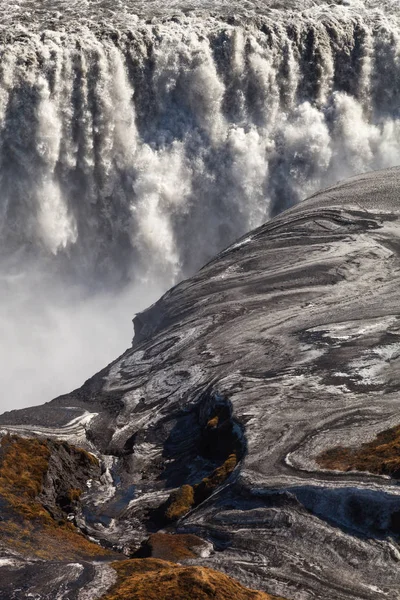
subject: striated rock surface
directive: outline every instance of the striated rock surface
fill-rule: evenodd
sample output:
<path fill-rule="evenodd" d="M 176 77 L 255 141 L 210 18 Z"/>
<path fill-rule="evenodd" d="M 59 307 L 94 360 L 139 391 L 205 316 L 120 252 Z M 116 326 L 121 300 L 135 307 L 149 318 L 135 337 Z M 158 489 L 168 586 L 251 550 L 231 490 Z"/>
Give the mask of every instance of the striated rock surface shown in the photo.
<path fill-rule="evenodd" d="M 253 589 L 294 600 L 398 600 L 400 592 L 399 510 L 400 492 L 394 471 L 362 468 L 354 461 L 340 466 L 321 462 L 325 452 L 339 446 L 351 454 L 377 452 L 376 435 L 400 424 L 400 168 L 359 176 L 319 193 L 239 240 L 193 277 L 170 290 L 158 302 L 135 318 L 135 336 L 132 348 L 77 390 L 41 407 L 1 415 L 0 427 L 6 432 L 60 439 L 93 451 L 101 460 L 102 472 L 81 495 L 82 511 L 75 516 L 77 525 L 110 548 L 135 556 L 149 535 L 165 530 L 200 537 L 209 543 L 209 552 L 182 559 L 195 567 L 219 569 Z M 109 564 L 86 570 L 85 596 L 60 593 L 57 598 L 95 598 L 96 590 L 105 589 Z M 18 570 L 9 557 L 1 568 L 0 588 Z M 62 566 L 72 579 L 70 562 Z"/>

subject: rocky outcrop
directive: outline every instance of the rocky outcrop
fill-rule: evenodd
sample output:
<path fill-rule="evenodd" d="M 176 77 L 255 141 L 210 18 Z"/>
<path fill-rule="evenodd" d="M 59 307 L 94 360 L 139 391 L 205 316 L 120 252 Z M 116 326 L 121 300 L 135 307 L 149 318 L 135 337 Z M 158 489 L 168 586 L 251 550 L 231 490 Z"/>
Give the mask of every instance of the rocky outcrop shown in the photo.
<path fill-rule="evenodd" d="M 73 517 L 75 512 L 79 506 L 81 496 L 87 489 L 88 482 L 99 479 L 101 475 L 101 469 L 99 461 L 95 456 L 81 448 L 77 448 L 65 442 L 58 443 L 50 440 L 46 442 L 50 452 L 49 460 L 41 491 L 38 499 L 49 512 L 54 519 L 61 519 L 68 515 Z"/>
<path fill-rule="evenodd" d="M 186 566 L 220 570 L 250 589 L 294 600 L 397 600 L 400 583 L 399 550 L 399 490 L 396 472 L 382 467 L 360 471 L 359 465 L 347 462 L 346 470 L 328 470 L 320 458 L 339 445 L 358 460 L 390 460 L 397 447 L 400 337 L 400 168 L 357 177 L 322 192 L 257 229 L 219 255 L 192 278 L 177 285 L 137 319 L 140 332 L 129 350 L 76 391 L 34 410 L 34 432 L 47 438 L 66 440 L 100 456 L 103 471 L 82 496 L 77 525 L 108 548 L 133 558 L 152 534 L 193 534 L 208 542 L 209 554 L 183 558 Z M 25 410 L 0 416 L 1 427 L 12 433 L 30 434 L 33 411 Z M 110 571 L 96 565 L 96 576 L 80 564 L 93 594 L 103 573 L 106 580 Z M 384 431 L 391 431 L 386 441 L 376 435 Z"/>
<path fill-rule="evenodd" d="M 1 510 L 0 529 L 1 539 L 0 548 L 3 552 L 29 559 L 65 560 L 67 558 L 88 558 L 106 556 L 112 554 L 86 538 L 74 524 L 75 516 L 73 511 L 78 512 L 80 508 L 80 497 L 87 488 L 87 479 L 100 476 L 100 468 L 98 460 L 83 449 L 79 449 L 62 442 L 37 438 L 23 438 L 13 435 L 6 435 L 1 438 L 0 453 L 0 506 Z"/>
<path fill-rule="evenodd" d="M 154 557 L 110 563 L 113 554 L 86 539 L 70 521 L 75 521 L 74 511 L 80 510 L 80 499 L 90 482 L 99 478 L 101 471 L 98 459 L 86 451 L 63 442 L 34 438 L 22 438 L 15 435 L 6 435 L 0 441 L 0 529 L 1 539 L 0 552 L 9 553 L 13 558 L 0 559 L 0 570 L 9 567 L 3 575 L 0 598 L 13 597 L 16 591 L 20 597 L 32 597 L 32 589 L 36 589 L 38 598 L 54 598 L 58 593 L 56 586 L 46 593 L 47 582 L 39 577 L 31 565 L 32 560 L 36 561 L 37 569 L 42 569 L 41 560 L 55 561 L 55 584 L 61 582 L 67 591 L 71 574 L 66 559 L 103 559 L 102 575 L 96 580 L 96 572 L 92 572 L 92 582 L 96 587 L 85 592 L 84 579 L 79 586 L 79 577 L 71 591 L 73 597 L 83 598 L 124 599 L 185 599 L 189 596 L 195 600 L 226 600 L 234 596 L 240 600 L 273 600 L 270 596 L 247 589 L 223 574 L 205 568 L 177 566 L 161 558 L 178 563 L 209 555 L 211 545 L 195 535 L 153 534 L 142 546 L 137 555 Z M 10 577 L 13 567 L 19 572 L 14 580 Z M 32 588 L 32 577 L 38 579 Z M 103 588 L 110 590 L 104 595 Z"/>
<path fill-rule="evenodd" d="M 256 591 L 246 589 L 234 580 L 222 574 L 207 568 L 197 567 L 180 567 L 162 560 L 149 559 L 114 562 L 114 567 L 118 574 L 117 582 L 103 600 L 172 600 L 188 600 L 233 600 L 279 600 L 278 598 Z"/>

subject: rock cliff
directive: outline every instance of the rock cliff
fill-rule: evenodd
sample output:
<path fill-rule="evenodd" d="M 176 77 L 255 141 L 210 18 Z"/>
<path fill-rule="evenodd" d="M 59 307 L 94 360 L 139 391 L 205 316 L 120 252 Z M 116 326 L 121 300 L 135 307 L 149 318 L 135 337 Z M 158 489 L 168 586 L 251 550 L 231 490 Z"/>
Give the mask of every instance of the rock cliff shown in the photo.
<path fill-rule="evenodd" d="M 69 506 L 77 526 L 110 553 L 123 553 L 135 561 L 144 551 L 143 542 L 157 532 L 200 537 L 199 550 L 180 559 L 201 571 L 189 571 L 212 586 L 212 568 L 230 575 L 249 588 L 294 600 L 399 599 L 400 579 L 399 525 L 400 497 L 396 469 L 381 466 L 396 460 L 400 377 L 400 168 L 355 177 L 315 195 L 242 238 L 189 279 L 174 287 L 150 308 L 134 318 L 135 334 L 132 347 L 78 390 L 42 406 L 1 415 L 0 425 L 4 433 L 65 441 L 96 455 L 101 469 L 79 496 L 79 510 Z M 69 592 L 58 588 L 57 598 L 96 598 L 117 584 L 108 561 L 56 562 L 58 581 L 72 581 Z M 10 550 L 1 564 L 0 590 L 8 590 L 5 582 L 35 568 Z M 180 578 L 179 567 L 169 577 Z"/>

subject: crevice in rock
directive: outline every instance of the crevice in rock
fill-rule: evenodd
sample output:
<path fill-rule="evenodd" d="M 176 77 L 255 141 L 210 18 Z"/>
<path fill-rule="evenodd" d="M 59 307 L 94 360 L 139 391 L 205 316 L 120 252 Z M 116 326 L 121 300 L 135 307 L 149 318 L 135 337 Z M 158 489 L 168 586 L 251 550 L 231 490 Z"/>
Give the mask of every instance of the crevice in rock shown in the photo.
<path fill-rule="evenodd" d="M 175 488 L 166 501 L 156 509 L 149 511 L 147 526 L 149 531 L 155 531 L 176 521 L 200 504 L 229 479 L 245 454 L 246 446 L 243 426 L 234 419 L 231 402 L 224 396 L 213 390 L 207 390 L 201 396 L 195 409 L 180 416 L 165 443 L 163 456 L 168 464 L 160 476 L 166 482 L 166 486 Z"/>

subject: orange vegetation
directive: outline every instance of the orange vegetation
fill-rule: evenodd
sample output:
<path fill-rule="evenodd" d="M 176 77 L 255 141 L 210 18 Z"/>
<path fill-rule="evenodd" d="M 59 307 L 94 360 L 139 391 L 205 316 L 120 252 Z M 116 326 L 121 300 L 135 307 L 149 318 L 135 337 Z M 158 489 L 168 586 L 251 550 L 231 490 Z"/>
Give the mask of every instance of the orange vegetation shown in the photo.
<path fill-rule="evenodd" d="M 166 561 L 151 559 L 135 559 L 112 563 L 113 568 L 117 571 L 118 578 L 116 583 L 102 600 L 230 600 L 279 600 L 265 593 L 248 589 L 244 587 L 238 582 L 222 573 L 207 568 L 190 566 L 184 567 Z"/>
<path fill-rule="evenodd" d="M 146 545 L 150 551 L 151 557 L 166 560 L 173 562 L 179 562 L 183 560 L 194 558 L 199 555 L 198 554 L 195 549 L 204 546 L 204 541 L 200 538 L 194 535 L 188 534 L 173 534 L 157 533 L 151 535 L 147 541 Z"/>
<path fill-rule="evenodd" d="M 82 490 L 75 488 L 71 488 L 68 493 L 68 497 L 70 501 L 74 503 L 75 502 L 79 501 L 80 498 L 82 494 Z"/>
<path fill-rule="evenodd" d="M 215 416 L 209 420 L 207 424 L 207 428 L 215 428 L 218 426 L 219 422 L 219 416 Z"/>
<path fill-rule="evenodd" d="M 168 520 L 172 521 L 178 519 L 186 514 L 192 507 L 197 505 L 211 495 L 212 492 L 228 478 L 235 468 L 237 463 L 236 453 L 232 453 L 223 464 L 212 472 L 210 476 L 205 478 L 199 483 L 192 486 L 188 485 L 184 485 L 172 493 L 168 501 L 168 505 L 165 514 Z"/>
<path fill-rule="evenodd" d="M 236 467 L 237 461 L 236 454 L 232 453 L 221 466 L 214 470 L 210 476 L 205 478 L 198 484 L 194 486 L 195 492 L 196 504 L 207 498 L 214 490 L 226 480 Z"/>
<path fill-rule="evenodd" d="M 51 454 L 51 447 L 48 441 L 44 440 L 7 435 L 1 439 L 0 448 L 0 500 L 4 507 L 2 511 L 7 517 L 0 522 L 0 539 L 9 547 L 22 554 L 45 559 L 60 559 L 109 554 L 102 548 L 86 539 L 70 522 L 56 522 L 38 500 L 47 471 Z M 72 489 L 69 494 L 77 501 L 81 490 Z"/>
<path fill-rule="evenodd" d="M 47 471 L 50 455 L 50 451 L 46 442 L 35 438 L 31 439 L 20 438 L 16 436 L 6 436 L 1 439 L 0 452 L 0 495 L 2 499 L 7 501 L 13 508 L 19 514 L 28 519 L 39 518 L 45 521 L 50 521 L 51 517 L 41 504 L 35 501 L 36 496 L 41 492 L 44 478 Z"/>
<path fill-rule="evenodd" d="M 99 465 L 99 461 L 97 457 L 83 448 L 74 447 L 76 451 L 80 453 L 82 461 L 86 461 L 90 462 L 93 466 L 95 466 Z M 57 442 L 55 443 L 62 444 L 66 444 L 66 442 Z"/>
<path fill-rule="evenodd" d="M 400 425 L 391 429 L 379 433 L 373 441 L 362 444 L 359 448 L 355 448 L 338 446 L 324 451 L 317 459 L 318 464 L 324 468 L 328 469 L 344 471 L 355 470 L 387 475 L 397 478 L 400 478 Z"/>
<path fill-rule="evenodd" d="M 172 493 L 170 499 L 170 503 L 166 511 L 166 515 L 167 519 L 171 520 L 175 520 L 186 514 L 190 510 L 194 503 L 194 490 L 192 486 L 188 485 L 182 485 L 179 489 Z"/>

